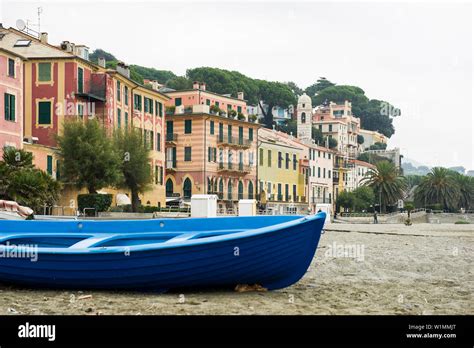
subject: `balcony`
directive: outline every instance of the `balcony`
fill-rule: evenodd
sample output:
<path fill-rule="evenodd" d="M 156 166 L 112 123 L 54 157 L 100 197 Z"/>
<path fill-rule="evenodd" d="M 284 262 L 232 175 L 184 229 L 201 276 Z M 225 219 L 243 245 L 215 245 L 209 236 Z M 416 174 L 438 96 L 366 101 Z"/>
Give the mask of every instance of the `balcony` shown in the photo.
<path fill-rule="evenodd" d="M 243 175 L 247 174 L 251 172 L 252 167 L 248 165 L 244 165 L 243 163 L 241 163 L 219 162 L 218 165 L 218 172 L 223 172 L 234 173 Z"/>
<path fill-rule="evenodd" d="M 176 145 L 176 144 L 178 140 L 178 134 L 174 133 L 166 133 L 166 143 L 168 144 L 172 144 Z"/>
<path fill-rule="evenodd" d="M 177 164 L 176 161 L 172 160 L 166 160 L 166 170 L 170 172 L 176 172 L 177 168 Z"/>
<path fill-rule="evenodd" d="M 89 100 L 105 102 L 106 100 L 106 74 L 98 74 L 92 73 L 89 80 L 84 80 L 80 81 L 76 78 L 74 79 L 74 83 L 77 88 L 77 92 L 74 94 L 78 97 L 84 98 Z"/>
<path fill-rule="evenodd" d="M 329 204 L 331 203 L 331 199 L 328 197 L 311 197 L 311 200 L 310 200 L 312 204 Z"/>
<path fill-rule="evenodd" d="M 237 137 L 231 137 L 217 136 L 217 143 L 223 145 L 242 148 L 249 148 L 253 142 L 248 139 L 245 139 Z"/>

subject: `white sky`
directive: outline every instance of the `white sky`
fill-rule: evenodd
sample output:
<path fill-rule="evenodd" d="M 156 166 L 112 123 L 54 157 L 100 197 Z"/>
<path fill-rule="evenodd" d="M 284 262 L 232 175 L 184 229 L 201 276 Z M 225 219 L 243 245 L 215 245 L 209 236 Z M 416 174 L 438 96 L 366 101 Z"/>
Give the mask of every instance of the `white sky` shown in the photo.
<path fill-rule="evenodd" d="M 0 0 L 0 20 L 6 27 L 13 26 L 18 18 L 27 19 L 37 22 L 36 8 L 42 5 L 41 30 L 49 32 L 49 41 L 54 44 L 66 40 L 87 45 L 93 49 L 102 48 L 128 63 L 170 70 L 179 75 L 184 74 L 187 68 L 209 66 L 239 71 L 251 77 L 281 81 L 293 81 L 303 88 L 316 81 L 319 76 L 324 76 L 336 83 L 356 85 L 364 89 L 369 98 L 384 99 L 402 109 L 402 115 L 394 121 L 396 132 L 388 145 L 400 147 L 405 156 L 431 166 L 437 165 L 448 166 L 462 165 L 469 169 L 474 169 L 473 117 L 473 41 L 472 26 L 473 8 L 471 3 L 453 2 L 388 3 L 376 2 L 284 2 L 222 1 L 204 2 L 184 1 L 172 2 L 156 1 L 22 1 Z"/>

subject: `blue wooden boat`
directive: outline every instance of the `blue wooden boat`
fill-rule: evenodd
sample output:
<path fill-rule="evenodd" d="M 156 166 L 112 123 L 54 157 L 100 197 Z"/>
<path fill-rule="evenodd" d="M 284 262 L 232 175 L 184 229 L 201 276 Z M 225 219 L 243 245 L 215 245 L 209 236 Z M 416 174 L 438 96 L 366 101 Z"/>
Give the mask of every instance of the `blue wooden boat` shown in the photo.
<path fill-rule="evenodd" d="M 50 288 L 150 290 L 160 292 L 178 288 L 234 286 L 238 284 L 258 284 L 270 290 L 284 288 L 296 282 L 304 275 L 312 260 L 316 250 L 325 218 L 325 212 L 310 216 L 272 216 L 163 219 L 135 221 L 96 221 L 87 220 L 65 221 L 0 221 L 0 282 Z"/>

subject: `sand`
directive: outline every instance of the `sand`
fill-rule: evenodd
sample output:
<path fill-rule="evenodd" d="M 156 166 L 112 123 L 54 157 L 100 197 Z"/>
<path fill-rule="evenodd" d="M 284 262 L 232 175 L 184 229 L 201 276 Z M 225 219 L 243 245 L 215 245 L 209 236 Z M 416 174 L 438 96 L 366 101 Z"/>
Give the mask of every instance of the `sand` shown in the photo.
<path fill-rule="evenodd" d="M 221 290 L 175 292 L 164 294 L 84 291 L 34 290 L 0 285 L 0 314 L 81 314 L 85 315 L 120 314 L 285 314 L 474 314 L 474 279 L 473 275 L 474 241 L 474 225 L 434 224 L 419 224 L 408 227 L 403 225 L 331 224 L 322 236 L 315 258 L 304 278 L 294 285 L 285 289 L 271 292 L 237 292 Z"/>

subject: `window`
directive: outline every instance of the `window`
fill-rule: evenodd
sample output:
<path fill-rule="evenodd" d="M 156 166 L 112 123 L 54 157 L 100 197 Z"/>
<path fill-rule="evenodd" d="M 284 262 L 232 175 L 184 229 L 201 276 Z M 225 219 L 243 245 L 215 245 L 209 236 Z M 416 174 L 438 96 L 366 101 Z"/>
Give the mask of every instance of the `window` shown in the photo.
<path fill-rule="evenodd" d="M 210 135 L 214 135 L 214 121 L 210 121 Z"/>
<path fill-rule="evenodd" d="M 223 142 L 223 123 L 219 123 L 219 141 L 222 142 Z"/>
<path fill-rule="evenodd" d="M 174 188 L 173 181 L 169 178 L 166 182 L 166 197 L 172 197 L 174 192 Z"/>
<path fill-rule="evenodd" d="M 301 123 L 304 123 L 302 124 L 306 123 L 306 116 L 305 112 L 302 112 L 301 117 Z"/>
<path fill-rule="evenodd" d="M 38 81 L 41 82 L 50 82 L 51 80 L 51 63 L 38 63 Z"/>
<path fill-rule="evenodd" d="M 328 170 L 328 177 L 330 180 L 331 176 L 331 170 Z"/>
<path fill-rule="evenodd" d="M 253 166 L 254 162 L 254 154 L 255 153 L 251 152 L 249 154 L 249 165 L 252 166 Z"/>
<path fill-rule="evenodd" d="M 121 110 L 119 109 L 117 109 L 117 127 L 120 128 L 121 128 Z"/>
<path fill-rule="evenodd" d="M 222 195 L 224 190 L 223 187 L 223 182 L 222 177 L 219 181 L 219 194 Z"/>
<path fill-rule="evenodd" d="M 228 125 L 228 142 L 231 143 L 232 143 L 232 126 L 230 125 Z"/>
<path fill-rule="evenodd" d="M 237 111 L 238 113 L 242 113 L 242 107 L 241 106 L 237 106 Z"/>
<path fill-rule="evenodd" d="M 322 168 L 318 167 L 318 178 L 322 177 L 321 176 L 321 169 Z"/>
<path fill-rule="evenodd" d="M 228 200 L 232 200 L 232 180 L 230 179 L 229 178 L 227 191 L 228 193 Z"/>
<path fill-rule="evenodd" d="M 192 132 L 192 120 L 185 120 L 185 134 L 191 134 Z"/>
<path fill-rule="evenodd" d="M 120 81 L 117 81 L 116 87 L 117 91 L 116 90 L 117 97 L 117 101 L 121 101 L 121 86 Z"/>
<path fill-rule="evenodd" d="M 78 86 L 77 84 L 78 93 L 83 93 L 84 91 L 84 80 L 83 82 L 84 76 L 84 72 L 83 68 L 78 67 Z"/>
<path fill-rule="evenodd" d="M 243 185 L 242 181 L 239 181 L 238 188 L 238 198 L 239 200 L 243 199 Z"/>
<path fill-rule="evenodd" d="M 163 185 L 163 177 L 164 179 L 163 170 L 163 166 L 159 166 L 159 185 Z"/>
<path fill-rule="evenodd" d="M 288 169 L 289 169 L 290 156 L 287 152 L 285 158 L 285 168 Z"/>
<path fill-rule="evenodd" d="M 297 186 L 295 185 L 293 185 L 293 201 L 296 202 L 297 192 Z"/>
<path fill-rule="evenodd" d="M 16 104 L 15 95 L 11 95 L 11 94 L 6 93 L 4 94 L 5 102 L 4 100 L 5 116 L 5 120 L 15 122 L 16 118 L 15 112 Z"/>
<path fill-rule="evenodd" d="M 38 103 L 38 124 L 41 125 L 49 125 L 52 123 L 51 116 L 52 111 L 51 108 L 51 102 L 49 101 L 41 101 L 39 102 Z"/>
<path fill-rule="evenodd" d="M 326 176 L 326 168 L 323 168 L 323 178 L 327 177 Z"/>
<path fill-rule="evenodd" d="M 283 160 L 282 156 L 282 153 L 280 152 L 278 152 L 278 168 L 282 168 L 282 158 Z"/>
<path fill-rule="evenodd" d="M 185 152 L 184 157 L 184 161 L 191 161 L 192 155 L 192 148 L 190 147 L 186 147 L 184 148 Z"/>
<path fill-rule="evenodd" d="M 84 115 L 84 105 L 82 104 L 77 104 L 77 112 L 78 116 L 82 119 Z"/>
<path fill-rule="evenodd" d="M 175 98 L 175 106 L 178 106 L 182 105 L 182 98 Z"/>
<path fill-rule="evenodd" d="M 211 101 L 208 99 L 206 99 L 206 105 L 210 106 L 211 105 Z"/>
<path fill-rule="evenodd" d="M 161 152 L 161 133 L 157 133 L 157 134 L 156 146 L 157 144 L 156 149 L 158 152 Z"/>
<path fill-rule="evenodd" d="M 296 154 L 293 154 L 293 170 L 296 170 L 297 168 L 297 158 Z"/>
<path fill-rule="evenodd" d="M 248 199 L 253 199 L 254 197 L 254 186 L 252 181 L 250 181 L 248 187 Z"/>
<path fill-rule="evenodd" d="M 50 176 L 51 175 L 53 174 L 53 157 L 51 155 L 47 155 L 47 172 Z"/>
<path fill-rule="evenodd" d="M 142 99 L 141 95 L 134 95 L 134 109 L 137 110 L 141 111 L 142 109 Z"/>
<path fill-rule="evenodd" d="M 249 141 L 253 141 L 253 128 L 249 128 Z"/>
<path fill-rule="evenodd" d="M 153 114 L 153 100 L 149 98 L 145 97 L 144 98 L 144 112 L 147 113 Z"/>
<path fill-rule="evenodd" d="M 330 124 L 329 127 L 329 132 L 332 132 L 332 124 Z"/>
<path fill-rule="evenodd" d="M 212 161 L 213 153 L 213 149 L 212 147 L 208 147 L 208 162 L 211 162 Z"/>
<path fill-rule="evenodd" d="M 128 128 L 128 112 L 125 112 L 124 115 L 124 120 L 125 128 Z"/>
<path fill-rule="evenodd" d="M 14 59 L 9 58 L 8 61 L 8 76 L 14 78 L 15 76 L 15 63 Z"/>
<path fill-rule="evenodd" d="M 31 40 L 24 39 L 21 39 L 17 40 L 14 46 L 15 47 L 27 47 L 31 44 Z"/>
<path fill-rule="evenodd" d="M 125 105 L 129 105 L 128 92 L 128 87 L 126 86 L 124 86 L 124 103 Z"/>
<path fill-rule="evenodd" d="M 156 102 L 156 111 L 158 116 L 163 117 L 163 104 L 160 102 Z"/>
<path fill-rule="evenodd" d="M 60 162 L 58 159 L 56 162 L 56 180 L 60 180 Z"/>
<path fill-rule="evenodd" d="M 259 154 L 260 158 L 259 159 L 259 165 L 262 166 L 263 166 L 264 160 L 264 150 L 261 148 L 260 147 Z"/>
<path fill-rule="evenodd" d="M 285 201 L 289 201 L 289 184 L 285 184 Z"/>
<path fill-rule="evenodd" d="M 268 150 L 268 154 L 267 158 L 268 157 L 267 159 L 268 163 L 268 167 L 271 167 L 272 160 L 271 158 L 271 154 L 272 154 L 271 150 Z"/>
<path fill-rule="evenodd" d="M 243 127 L 239 127 L 239 145 L 243 145 Z"/>
<path fill-rule="evenodd" d="M 183 197 L 186 198 L 191 198 L 192 192 L 192 187 L 191 182 L 189 178 L 186 178 L 183 185 Z"/>
<path fill-rule="evenodd" d="M 174 138 L 173 131 L 174 133 L 174 125 L 173 121 L 166 121 L 166 140 L 168 141 L 172 141 Z"/>

